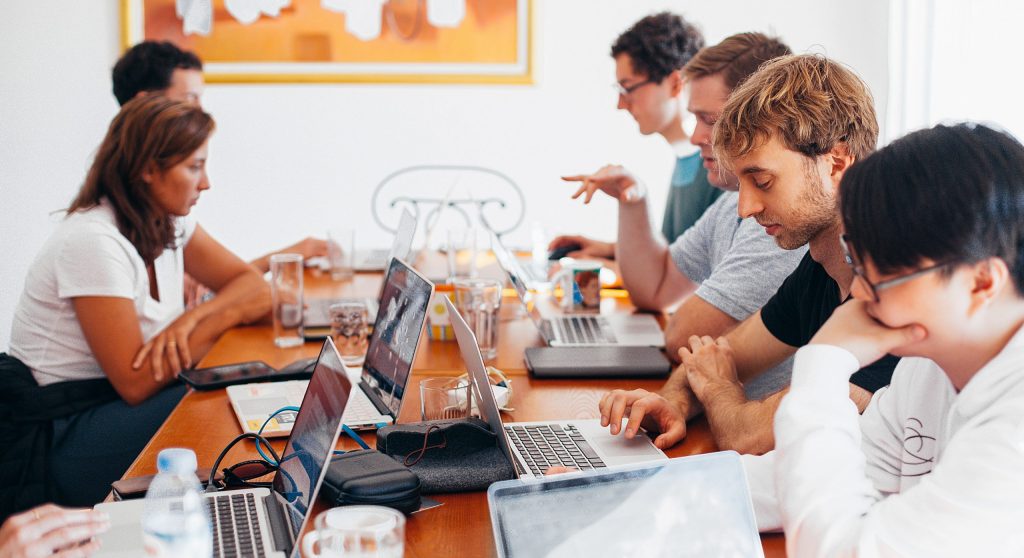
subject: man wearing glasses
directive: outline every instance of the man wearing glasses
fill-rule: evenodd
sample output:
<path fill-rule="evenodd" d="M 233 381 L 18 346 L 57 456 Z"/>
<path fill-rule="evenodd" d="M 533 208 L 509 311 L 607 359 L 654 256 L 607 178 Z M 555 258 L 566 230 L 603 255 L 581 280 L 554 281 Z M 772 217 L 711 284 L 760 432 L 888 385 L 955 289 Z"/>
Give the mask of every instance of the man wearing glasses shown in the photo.
<path fill-rule="evenodd" d="M 610 423 L 612 433 L 618 433 L 622 416 L 630 417 L 624 433 L 631 438 L 641 425 L 662 432 L 670 432 L 658 447 L 669 447 L 685 435 L 685 419 L 696 414 L 702 405 L 720 449 L 734 449 L 743 453 L 764 453 L 774 447 L 773 416 L 786 389 L 761 401 L 750 401 L 742 387 L 766 369 L 791 357 L 799 347 L 806 345 L 834 310 L 849 298 L 855 270 L 846 259 L 840 239 L 841 222 L 837 207 L 840 180 L 849 167 L 875 150 L 878 128 L 871 95 L 866 85 L 845 66 L 817 55 L 779 57 L 763 66 L 733 91 L 714 127 L 713 154 L 739 178 L 738 214 L 755 219 L 783 250 L 809 247 L 808 253 L 764 307 L 722 338 L 692 336 L 679 352 L 683 361 L 658 395 L 641 390 L 612 392 L 600 402 L 603 423 Z M 888 384 L 897 360 L 889 355 L 850 376 L 850 397 L 861 412 L 865 409 L 874 391 Z M 884 288 L 890 284 L 874 284 L 873 292 Z"/>
<path fill-rule="evenodd" d="M 616 63 L 616 82 L 614 86 L 618 94 L 618 109 L 628 111 L 637 123 L 642 135 L 660 134 L 676 153 L 677 157 L 663 219 L 661 231 L 667 241 L 671 242 L 693 225 L 722 192 L 708 183 L 706 170 L 702 167 L 700 155 L 688 142 L 688 136 L 683 128 L 684 112 L 680 101 L 685 85 L 680 69 L 704 46 L 704 39 L 699 30 L 679 16 L 668 11 L 643 18 L 618 37 L 610 51 Z M 579 248 L 568 256 L 615 260 L 615 244 L 576 235 L 556 237 L 551 243 L 550 250 L 578 244 Z"/>

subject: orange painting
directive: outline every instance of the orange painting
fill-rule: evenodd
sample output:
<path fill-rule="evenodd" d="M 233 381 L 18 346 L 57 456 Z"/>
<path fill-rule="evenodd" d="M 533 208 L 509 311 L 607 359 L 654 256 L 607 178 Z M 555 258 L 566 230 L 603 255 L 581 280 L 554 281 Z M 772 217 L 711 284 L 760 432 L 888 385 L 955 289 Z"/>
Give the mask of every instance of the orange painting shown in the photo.
<path fill-rule="evenodd" d="M 328 81 L 530 83 L 529 0 L 465 0 L 464 11 L 456 26 L 432 26 L 426 14 L 428 0 L 378 0 L 382 11 L 377 16 L 376 36 L 364 41 L 345 27 L 347 14 L 325 8 L 321 0 L 293 0 L 275 16 L 263 15 L 247 26 L 228 11 L 224 0 L 213 0 L 209 16 L 210 34 L 185 34 L 182 20 L 176 12 L 176 0 L 124 0 L 123 37 L 126 47 L 142 40 L 168 40 L 199 55 L 204 62 L 208 81 Z"/>

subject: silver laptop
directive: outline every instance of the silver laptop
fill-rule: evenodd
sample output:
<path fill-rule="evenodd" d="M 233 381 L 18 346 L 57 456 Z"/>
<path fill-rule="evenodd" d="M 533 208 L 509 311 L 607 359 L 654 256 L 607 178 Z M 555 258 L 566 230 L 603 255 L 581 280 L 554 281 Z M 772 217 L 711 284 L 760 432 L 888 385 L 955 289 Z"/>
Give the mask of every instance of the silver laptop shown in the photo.
<path fill-rule="evenodd" d="M 519 478 L 531 478 L 543 476 L 545 470 L 552 466 L 562 465 L 582 470 L 593 470 L 668 459 L 643 432 L 629 440 L 623 435 L 611 435 L 607 427 L 601 427 L 599 419 L 546 422 L 503 423 L 487 375 L 475 337 L 450 300 L 445 298 L 454 332 L 475 393 L 479 399 L 480 417 L 489 424 L 491 431 L 496 433 L 502 450 L 515 468 Z"/>
<path fill-rule="evenodd" d="M 204 494 L 213 525 L 214 557 L 239 556 L 281 558 L 298 556 L 300 547 L 296 543 L 303 530 L 322 483 L 341 429 L 341 422 L 352 388 L 336 349 L 328 338 L 324 344 L 290 438 L 281 457 L 280 469 L 274 475 L 272 489 L 256 488 Z M 139 500 L 99 504 L 95 508 L 110 514 L 111 529 L 100 536 L 102 546 L 96 557 L 136 557 L 144 555 L 141 518 L 144 512 L 145 500 Z"/>
<path fill-rule="evenodd" d="M 396 257 L 407 260 L 411 252 L 412 242 L 418 222 L 408 208 L 403 208 L 392 246 L 388 249 L 357 249 L 354 258 L 354 268 L 358 271 L 382 271 L 386 269 L 391 258 Z"/>
<path fill-rule="evenodd" d="M 665 347 L 664 335 L 656 319 L 652 316 L 645 314 L 569 315 L 554 316 L 546 319 L 530 299 L 526 281 L 522 276 L 514 256 L 504 247 L 497 235 L 492 235 L 492 248 L 500 265 L 516 291 L 521 303 L 549 346 L 585 346 L 608 345 Z"/>
<path fill-rule="evenodd" d="M 401 260 L 393 258 L 384 279 L 380 301 L 381 307 L 374 324 L 361 374 L 349 369 L 348 374 L 359 389 L 354 390 L 344 416 L 344 423 L 353 429 L 368 429 L 377 428 L 393 423 L 398 416 L 422 333 L 429 302 L 433 294 L 433 284 Z M 229 386 L 227 392 L 242 430 L 256 432 L 274 412 L 301 399 L 308 381 L 299 380 L 273 383 L 258 383 Z M 264 435 L 270 437 L 287 435 L 291 432 L 295 412 L 285 411 L 275 416 L 264 430 Z"/>
<path fill-rule="evenodd" d="M 375 262 L 373 267 L 360 267 L 359 263 L 360 253 L 358 249 L 355 256 L 357 263 L 355 267 L 357 271 L 382 271 L 387 269 L 390 262 L 395 258 L 407 261 L 412 251 L 412 245 L 418 223 L 417 219 L 407 208 L 403 208 L 397 229 L 390 250 L 381 250 L 378 266 Z M 311 335 L 307 335 L 307 339 L 320 339 L 326 335 L 321 330 L 330 328 L 329 307 L 338 301 L 338 298 L 312 298 L 307 300 L 303 318 L 304 328 L 310 329 Z M 369 319 L 374 321 L 378 307 L 379 293 L 377 299 L 367 298 L 366 301 L 369 312 Z"/>
<path fill-rule="evenodd" d="M 739 454 L 730 451 L 678 458 L 652 464 L 580 474 L 557 475 L 530 481 L 504 481 L 492 484 L 488 490 L 488 504 L 498 557 L 502 558 L 604 556 L 687 557 L 725 556 L 743 558 L 762 558 L 763 552 L 746 477 Z"/>

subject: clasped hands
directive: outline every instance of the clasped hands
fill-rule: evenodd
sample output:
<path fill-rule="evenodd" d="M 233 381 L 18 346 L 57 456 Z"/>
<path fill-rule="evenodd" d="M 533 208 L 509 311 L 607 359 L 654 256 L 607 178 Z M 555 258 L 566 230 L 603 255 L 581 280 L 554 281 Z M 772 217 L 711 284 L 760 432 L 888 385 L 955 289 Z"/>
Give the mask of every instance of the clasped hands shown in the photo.
<path fill-rule="evenodd" d="M 691 412 L 689 400 L 685 397 L 669 399 L 661 394 L 637 388 L 631 391 L 615 390 L 605 395 L 599 403 L 602 426 L 609 426 L 611 434 L 616 435 L 623 431 L 627 438 L 635 437 L 641 426 L 649 431 L 661 433 L 654 439 L 655 446 L 665 450 L 682 440 L 686 433 L 686 420 Z M 725 338 L 715 340 L 710 337 L 691 336 L 689 348 L 682 348 L 678 351 L 683 362 L 673 375 L 685 374 L 686 383 L 699 400 L 715 386 L 739 386 L 731 351 Z M 620 427 L 623 417 L 627 419 L 625 428 Z"/>
<path fill-rule="evenodd" d="M 671 401 L 663 395 L 638 389 L 633 391 L 615 390 L 605 395 L 599 403 L 602 426 L 607 426 L 614 436 L 623 430 L 627 439 L 635 436 L 641 426 L 648 430 L 660 433 L 653 441 L 661 450 L 670 447 L 682 440 L 686 432 L 686 419 L 691 412 L 690 403 L 686 397 L 673 397 Z M 826 344 L 841 347 L 856 356 L 861 368 L 906 345 L 926 339 L 928 333 L 921 325 L 911 324 L 899 327 L 890 327 L 869 315 L 865 302 L 853 299 L 839 307 L 811 340 L 811 344 Z M 688 347 L 679 348 L 682 363 L 673 375 L 685 374 L 686 386 L 705 405 L 723 390 L 743 389 L 738 377 L 732 349 L 725 337 L 718 338 L 691 336 Z M 624 430 L 620 425 L 624 417 L 628 419 Z"/>

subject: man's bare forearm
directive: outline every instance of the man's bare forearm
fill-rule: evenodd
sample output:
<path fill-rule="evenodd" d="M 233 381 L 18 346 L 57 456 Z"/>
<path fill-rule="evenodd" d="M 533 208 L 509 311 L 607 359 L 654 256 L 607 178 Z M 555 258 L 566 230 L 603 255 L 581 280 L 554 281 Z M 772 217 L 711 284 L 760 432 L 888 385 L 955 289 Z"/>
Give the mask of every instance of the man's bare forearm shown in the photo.
<path fill-rule="evenodd" d="M 675 405 L 688 420 L 701 413 L 702 409 L 701 403 L 695 396 L 689 386 L 685 370 L 682 366 L 678 366 L 673 372 L 660 391 L 659 394 L 667 400 Z"/>
<path fill-rule="evenodd" d="M 741 385 L 727 382 L 721 382 L 707 387 L 701 395 L 710 428 L 720 450 L 733 450 L 740 453 L 760 455 L 774 448 L 773 418 L 781 399 L 788 389 L 778 392 L 761 401 L 747 401 Z"/>
<path fill-rule="evenodd" d="M 666 279 L 665 261 L 668 256 L 668 246 L 654 234 L 650 223 L 646 198 L 632 202 L 620 202 L 618 214 L 618 238 L 616 248 L 616 260 L 620 263 L 623 285 L 629 293 L 633 304 L 640 308 L 660 311 L 668 303 L 659 299 L 659 292 Z"/>

